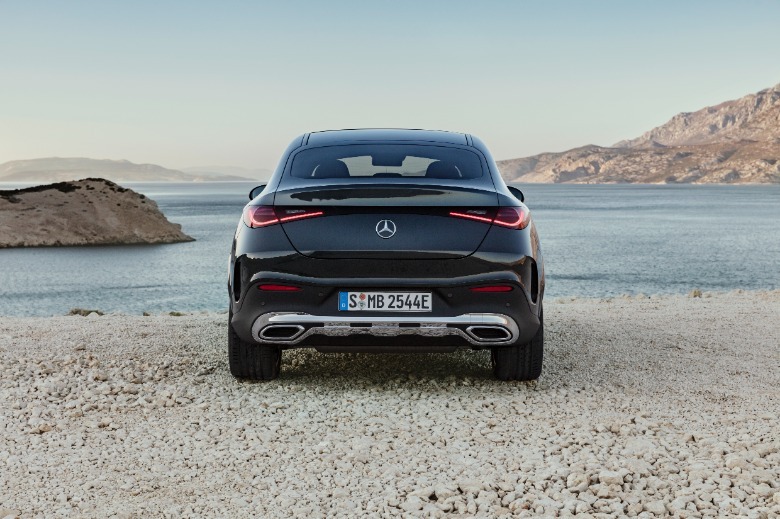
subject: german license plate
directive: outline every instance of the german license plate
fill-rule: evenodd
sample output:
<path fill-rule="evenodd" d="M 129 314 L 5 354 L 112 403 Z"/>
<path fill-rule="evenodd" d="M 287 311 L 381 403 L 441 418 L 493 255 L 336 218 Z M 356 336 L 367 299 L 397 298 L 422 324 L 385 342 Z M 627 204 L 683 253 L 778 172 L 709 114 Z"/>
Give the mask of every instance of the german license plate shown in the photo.
<path fill-rule="evenodd" d="M 339 292 L 339 311 L 377 311 L 400 312 L 432 312 L 432 293 L 426 292 Z"/>

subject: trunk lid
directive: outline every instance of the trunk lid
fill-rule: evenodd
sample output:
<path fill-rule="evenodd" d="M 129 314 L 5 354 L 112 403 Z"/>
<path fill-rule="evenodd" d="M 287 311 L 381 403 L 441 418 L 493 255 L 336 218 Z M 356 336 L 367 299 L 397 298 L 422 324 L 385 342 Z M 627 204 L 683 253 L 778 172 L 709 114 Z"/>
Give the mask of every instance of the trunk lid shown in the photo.
<path fill-rule="evenodd" d="M 489 211 L 498 205 L 498 197 L 494 190 L 481 187 L 466 187 L 428 184 L 420 185 L 353 185 L 323 186 L 319 184 L 278 191 L 274 203 L 276 210 L 292 215 L 301 210 L 323 212 L 322 216 L 283 222 L 282 227 L 296 250 L 307 256 L 324 259 L 348 258 L 353 259 L 452 259 L 465 257 L 476 251 L 490 228 L 487 223 L 450 217 L 448 212 L 463 210 Z"/>

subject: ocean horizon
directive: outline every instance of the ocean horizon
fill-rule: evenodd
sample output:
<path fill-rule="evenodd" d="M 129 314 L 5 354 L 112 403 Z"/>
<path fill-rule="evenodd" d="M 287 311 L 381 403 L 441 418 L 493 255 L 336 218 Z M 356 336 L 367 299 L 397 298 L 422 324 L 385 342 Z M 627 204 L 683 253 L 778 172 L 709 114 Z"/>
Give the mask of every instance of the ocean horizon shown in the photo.
<path fill-rule="evenodd" d="M 601 184 L 597 185 L 550 184 L 513 184 L 523 190 L 540 234 L 547 273 L 546 297 L 611 297 L 625 295 L 684 294 L 691 291 L 770 290 L 780 288 L 780 206 L 780 185 Z M 169 182 L 122 183 L 154 200 L 169 220 L 178 224 L 197 241 L 177 244 L 0 249 L 0 315 L 29 316 L 61 315 L 76 307 L 132 314 L 169 312 L 222 311 L 227 309 L 226 271 L 231 240 L 250 189 L 261 182 L 230 182 L 183 183 Z M 24 187 L 21 183 L 1 183 L 0 190 Z"/>

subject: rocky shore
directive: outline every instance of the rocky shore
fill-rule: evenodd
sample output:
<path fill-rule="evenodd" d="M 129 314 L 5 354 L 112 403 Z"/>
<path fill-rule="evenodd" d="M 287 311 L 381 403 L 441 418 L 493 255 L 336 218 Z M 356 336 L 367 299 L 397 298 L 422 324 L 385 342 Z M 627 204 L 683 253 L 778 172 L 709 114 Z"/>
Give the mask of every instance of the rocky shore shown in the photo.
<path fill-rule="evenodd" d="M 90 178 L 82 180 L 57 183 L 16 190 L 0 191 L 0 248 L 19 247 L 136 244 L 154 244 L 193 241 L 191 237 L 182 232 L 180 225 L 169 222 L 153 201 L 143 195 L 104 179 Z"/>
<path fill-rule="evenodd" d="M 543 377 L 536 383 L 503 383 L 491 380 L 489 354 L 469 351 L 445 355 L 328 355 L 302 350 L 284 352 L 282 378 L 269 384 L 234 381 L 226 369 L 226 314 L 136 316 L 88 314 L 48 318 L 0 318 L 0 517 L 395 517 L 399 516 L 554 517 L 777 517 L 780 513 L 780 327 L 780 291 L 681 296 L 549 301 L 545 306 L 547 347 Z"/>

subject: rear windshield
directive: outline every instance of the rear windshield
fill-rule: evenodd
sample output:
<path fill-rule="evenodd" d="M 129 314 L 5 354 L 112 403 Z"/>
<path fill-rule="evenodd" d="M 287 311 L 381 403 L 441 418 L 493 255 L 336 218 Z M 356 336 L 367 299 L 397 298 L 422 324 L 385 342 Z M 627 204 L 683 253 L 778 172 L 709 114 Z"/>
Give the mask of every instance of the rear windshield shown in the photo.
<path fill-rule="evenodd" d="M 460 180 L 479 179 L 483 174 L 480 159 L 475 153 L 461 149 L 441 146 L 360 144 L 314 148 L 301 151 L 296 155 L 292 164 L 291 176 L 298 178 L 320 178 L 324 179 L 347 178 L 356 180 L 378 178 L 426 178 Z"/>

